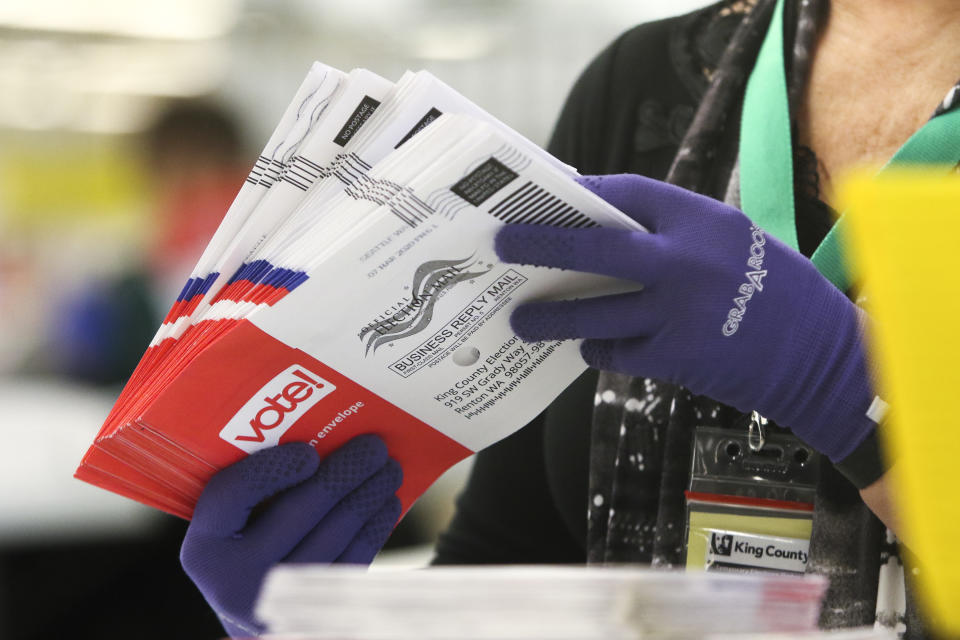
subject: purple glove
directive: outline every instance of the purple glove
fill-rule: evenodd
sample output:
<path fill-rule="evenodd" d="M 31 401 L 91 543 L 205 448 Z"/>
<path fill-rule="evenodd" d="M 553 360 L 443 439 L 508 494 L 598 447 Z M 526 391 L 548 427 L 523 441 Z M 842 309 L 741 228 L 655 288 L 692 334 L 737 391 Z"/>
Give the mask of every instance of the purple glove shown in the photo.
<path fill-rule="evenodd" d="M 384 442 L 374 434 L 356 437 L 321 461 L 313 447 L 305 443 L 290 443 L 260 451 L 218 472 L 207 484 L 197 504 L 180 552 L 182 565 L 221 620 L 227 633 L 234 637 L 254 637 L 265 629 L 253 619 L 253 606 L 266 572 L 277 563 L 344 563 L 369 564 L 390 535 L 402 509 L 395 492 L 403 482 L 401 468 L 389 457 Z M 251 519 L 251 510 L 272 497 Z"/>
<path fill-rule="evenodd" d="M 528 225 L 506 225 L 496 237 L 496 251 L 502 260 L 603 274 L 642 283 L 642 291 L 579 300 L 525 304 L 516 309 L 511 319 L 516 334 L 528 341 L 586 337 L 580 351 L 589 366 L 675 383 L 746 412 L 754 410 L 786 427 L 834 461 L 846 458 L 876 426 L 867 414 L 874 400 L 861 341 L 860 310 L 816 270 L 809 260 L 759 229 L 741 212 L 712 199 L 652 179 L 626 174 L 579 179 L 581 184 L 650 230 L 650 234 L 603 228 L 573 229 Z"/>

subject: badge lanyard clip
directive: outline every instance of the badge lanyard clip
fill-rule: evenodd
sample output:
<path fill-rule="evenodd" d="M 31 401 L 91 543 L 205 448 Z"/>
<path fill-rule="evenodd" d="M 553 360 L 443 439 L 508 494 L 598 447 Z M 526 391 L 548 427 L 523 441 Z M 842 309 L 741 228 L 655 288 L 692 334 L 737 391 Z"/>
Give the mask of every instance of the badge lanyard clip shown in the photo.
<path fill-rule="evenodd" d="M 755 410 L 752 412 L 748 427 L 748 436 L 747 443 L 750 450 L 754 452 L 758 452 L 762 450 L 766 440 L 766 428 L 768 420 Z"/>

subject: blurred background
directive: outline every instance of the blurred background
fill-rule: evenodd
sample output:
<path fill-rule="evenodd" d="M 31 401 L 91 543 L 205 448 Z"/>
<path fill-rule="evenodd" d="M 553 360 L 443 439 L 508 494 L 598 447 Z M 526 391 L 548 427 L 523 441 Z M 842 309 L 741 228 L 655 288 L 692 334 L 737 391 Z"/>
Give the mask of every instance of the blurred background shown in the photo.
<path fill-rule="evenodd" d="M 124 382 L 313 60 L 344 69 L 363 66 L 391 79 L 408 69 L 427 69 L 537 143 L 545 145 L 567 90 L 588 61 L 619 33 L 637 23 L 683 13 L 707 3 L 700 0 L 192 0 L 6 0 L 0 4 L 0 423 L 4 439 L 0 460 L 0 638 L 216 638 L 222 630 L 178 565 L 177 554 L 185 523 L 72 479 L 72 473 Z M 446 521 L 466 467 L 460 465 L 429 492 L 394 536 L 392 558 L 428 559 L 427 547 Z"/>

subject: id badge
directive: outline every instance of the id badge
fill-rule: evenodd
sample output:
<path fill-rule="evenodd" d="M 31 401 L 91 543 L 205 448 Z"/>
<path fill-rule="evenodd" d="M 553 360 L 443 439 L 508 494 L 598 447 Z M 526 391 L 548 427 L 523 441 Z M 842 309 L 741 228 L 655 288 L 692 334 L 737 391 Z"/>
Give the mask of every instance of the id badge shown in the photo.
<path fill-rule="evenodd" d="M 818 454 L 794 436 L 784 433 L 771 433 L 755 451 L 747 431 L 700 427 L 695 432 L 691 479 L 686 495 L 687 512 L 686 531 L 686 566 L 688 570 L 729 571 L 763 571 L 804 573 L 808 561 L 813 509 L 818 471 Z"/>

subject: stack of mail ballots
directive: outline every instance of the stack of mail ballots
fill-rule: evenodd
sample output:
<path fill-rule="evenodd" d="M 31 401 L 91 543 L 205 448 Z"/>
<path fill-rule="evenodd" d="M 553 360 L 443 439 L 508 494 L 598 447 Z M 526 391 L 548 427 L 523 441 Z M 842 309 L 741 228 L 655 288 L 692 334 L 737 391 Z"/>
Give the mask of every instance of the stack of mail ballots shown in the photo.
<path fill-rule="evenodd" d="M 531 639 L 723 638 L 786 640 L 829 637 L 838 640 L 893 639 L 892 633 L 865 629 L 822 635 L 816 627 L 827 582 L 822 576 L 795 576 L 771 573 L 748 574 L 668 571 L 625 567 L 564 567 L 554 566 L 478 567 L 434 567 L 426 570 L 372 571 L 341 565 L 278 565 L 268 575 L 256 608 L 257 617 L 266 624 L 269 638 L 372 640 L 490 639 L 494 638 Z"/>
<path fill-rule="evenodd" d="M 427 72 L 407 73 L 394 84 L 362 68 L 345 73 L 316 62 L 298 90 L 76 472 L 78 478 L 187 519 L 205 483 L 218 470 L 258 450 L 289 441 L 309 442 L 322 456 L 360 433 L 379 433 L 405 472 L 399 495 L 405 510 L 449 466 L 521 428 L 585 369 L 576 344 L 566 342 L 522 343 L 509 327 L 509 312 L 522 300 L 594 295 L 624 290 L 624 283 L 603 277 L 499 262 L 492 239 L 504 223 L 640 229 L 639 225 L 574 182 L 576 172 L 495 119 Z"/>

